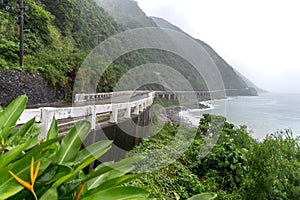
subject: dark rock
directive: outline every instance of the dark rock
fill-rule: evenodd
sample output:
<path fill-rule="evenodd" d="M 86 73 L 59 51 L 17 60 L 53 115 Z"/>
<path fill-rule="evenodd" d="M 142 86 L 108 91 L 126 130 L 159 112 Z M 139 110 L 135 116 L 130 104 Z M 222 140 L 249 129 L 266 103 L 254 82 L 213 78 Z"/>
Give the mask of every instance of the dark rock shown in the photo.
<path fill-rule="evenodd" d="M 0 71 L 0 105 L 4 107 L 8 105 L 12 101 L 19 96 L 25 94 L 28 96 L 28 105 L 48 103 L 56 102 L 63 99 L 65 95 L 65 91 L 62 89 L 57 89 L 58 92 L 53 88 L 47 85 L 44 79 L 42 74 L 38 73 L 32 74 L 24 72 L 16 71 Z"/>

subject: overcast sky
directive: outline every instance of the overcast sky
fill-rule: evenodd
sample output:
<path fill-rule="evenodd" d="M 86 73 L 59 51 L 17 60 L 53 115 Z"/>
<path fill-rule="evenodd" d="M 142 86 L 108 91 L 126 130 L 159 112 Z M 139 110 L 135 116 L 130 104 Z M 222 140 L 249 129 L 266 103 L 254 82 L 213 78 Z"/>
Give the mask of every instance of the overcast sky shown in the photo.
<path fill-rule="evenodd" d="M 194 37 L 204 41 L 216 50 L 226 61 L 256 84 L 266 90 L 279 93 L 300 93 L 300 0 L 137 0 L 138 4 L 148 16 L 156 16 L 166 19 Z"/>

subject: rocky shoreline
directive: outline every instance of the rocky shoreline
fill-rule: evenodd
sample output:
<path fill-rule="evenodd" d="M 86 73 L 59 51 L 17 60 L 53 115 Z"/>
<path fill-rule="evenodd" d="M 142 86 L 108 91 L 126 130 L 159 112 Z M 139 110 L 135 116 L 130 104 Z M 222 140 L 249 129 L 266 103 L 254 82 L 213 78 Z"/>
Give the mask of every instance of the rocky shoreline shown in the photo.
<path fill-rule="evenodd" d="M 176 123 L 183 124 L 188 127 L 195 127 L 187 118 L 183 118 L 180 114 L 180 112 L 186 110 L 190 109 L 195 108 L 194 106 L 190 107 L 177 106 L 175 107 L 167 108 L 166 111 L 167 118 L 169 121 L 170 122 Z M 209 109 L 212 107 L 207 104 L 208 103 L 201 102 L 200 104 L 199 102 L 199 107 L 196 109 Z"/>

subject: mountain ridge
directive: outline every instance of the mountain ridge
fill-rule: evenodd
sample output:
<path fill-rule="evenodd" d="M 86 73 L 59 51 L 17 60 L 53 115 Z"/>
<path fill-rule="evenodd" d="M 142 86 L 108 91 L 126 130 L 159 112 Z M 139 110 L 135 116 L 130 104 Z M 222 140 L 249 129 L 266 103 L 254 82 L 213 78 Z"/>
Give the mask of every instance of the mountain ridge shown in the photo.
<path fill-rule="evenodd" d="M 194 38 L 187 33 L 185 32 L 177 26 L 173 24 L 162 18 L 150 16 L 159 27 L 171 29 L 185 34 L 192 38 L 200 44 L 206 51 L 209 54 L 220 70 L 226 68 L 230 71 L 226 71 L 227 73 L 231 73 L 231 75 L 233 75 L 237 77 L 237 81 L 245 88 L 250 87 L 244 80 L 243 77 L 242 77 L 237 74 L 236 73 L 233 67 L 228 64 L 216 51 L 214 51 L 212 47 L 203 41 L 199 39 Z M 227 87 L 225 86 L 226 89 L 236 89 L 238 88 L 233 88 L 232 85 L 228 84 L 227 85 Z M 228 78 L 226 76 L 222 76 L 224 81 L 226 85 L 226 83 L 230 82 L 230 80 L 224 80 L 224 79 Z M 224 72 L 220 74 L 224 74 Z"/>
<path fill-rule="evenodd" d="M 226 90 L 227 95 L 231 96 L 240 95 L 257 95 L 256 89 L 247 84 L 242 77 L 237 74 L 232 66 L 231 66 L 216 52 L 206 43 L 198 39 L 195 39 L 178 27 L 167 21 L 167 20 L 156 17 L 148 17 L 138 5 L 138 3 L 132 0 L 101 0 L 97 3 L 107 12 L 118 22 L 126 26 L 130 29 L 145 27 L 159 27 L 174 30 L 183 33 L 197 41 L 201 47 L 205 49 L 206 51 L 211 57 L 217 66 L 222 76 Z M 139 16 L 138 19 L 133 19 L 132 16 Z M 154 22 L 154 26 L 152 22 Z M 151 21 L 151 23 L 148 22 Z"/>

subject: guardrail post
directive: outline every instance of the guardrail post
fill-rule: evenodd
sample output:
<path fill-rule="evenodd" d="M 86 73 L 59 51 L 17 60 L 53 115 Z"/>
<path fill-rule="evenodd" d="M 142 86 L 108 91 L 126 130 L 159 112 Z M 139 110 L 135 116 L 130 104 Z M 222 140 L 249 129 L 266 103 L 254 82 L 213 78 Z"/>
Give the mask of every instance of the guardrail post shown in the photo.
<path fill-rule="evenodd" d="M 116 108 L 112 108 L 112 112 L 110 116 L 110 122 L 113 123 L 117 123 L 117 122 L 118 118 L 117 120 L 118 116 L 118 109 Z"/>
<path fill-rule="evenodd" d="M 136 104 L 133 114 L 135 115 L 139 115 L 140 109 L 139 108 L 139 104 Z"/>
<path fill-rule="evenodd" d="M 54 116 L 54 112 L 53 109 L 49 108 L 44 108 L 42 109 L 41 110 L 41 121 L 43 124 L 42 128 L 41 129 L 41 133 L 38 137 L 38 139 L 42 139 L 47 137 L 46 136 L 49 130 Z"/>
<path fill-rule="evenodd" d="M 125 111 L 125 113 L 124 118 L 129 119 L 131 116 L 131 108 L 132 107 L 128 106 Z"/>
<path fill-rule="evenodd" d="M 95 106 L 88 106 L 87 109 L 87 119 L 91 124 L 91 130 L 95 130 L 96 128 L 96 113 Z"/>

